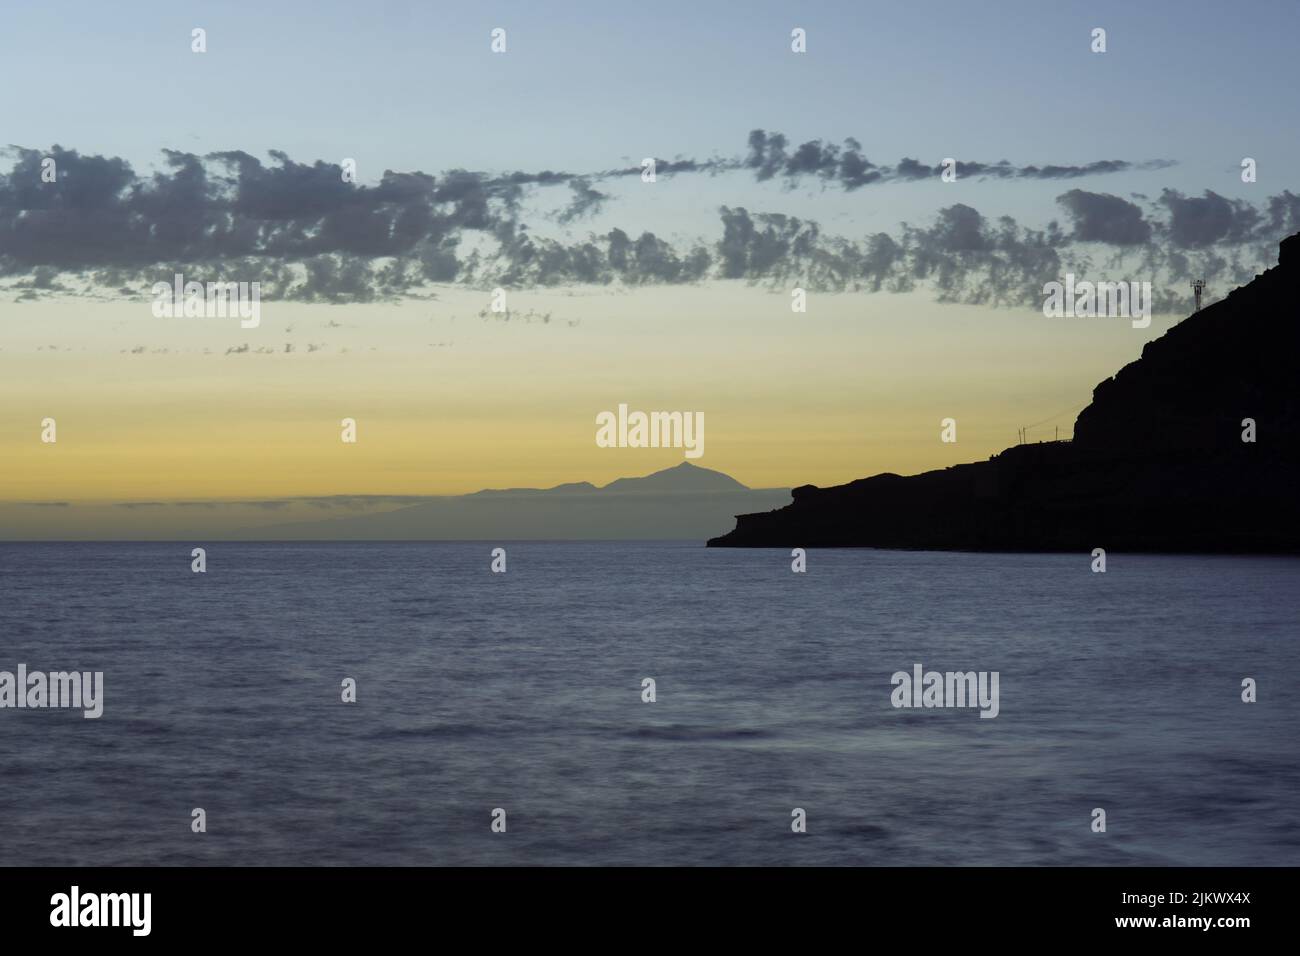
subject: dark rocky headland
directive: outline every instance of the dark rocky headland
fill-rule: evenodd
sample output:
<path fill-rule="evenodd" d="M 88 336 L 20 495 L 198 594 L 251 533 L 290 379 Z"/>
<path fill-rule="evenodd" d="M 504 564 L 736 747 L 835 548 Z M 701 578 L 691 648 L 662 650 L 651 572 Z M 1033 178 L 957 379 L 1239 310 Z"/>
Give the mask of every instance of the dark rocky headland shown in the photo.
<path fill-rule="evenodd" d="M 736 529 L 707 543 L 727 547 L 862 547 L 950 550 L 1089 551 L 1094 548 L 1157 552 L 1300 552 L 1300 245 L 1299 233 L 1281 242 L 1278 265 L 1183 321 L 1144 347 L 1141 357 L 1095 387 L 1092 402 L 1077 417 L 1073 440 L 1013 446 L 987 460 L 906 477 L 887 473 L 824 489 L 809 485 L 792 489 L 792 503 L 776 511 L 738 516 Z M 1243 418 L 1255 421 L 1256 441 L 1243 441 Z"/>

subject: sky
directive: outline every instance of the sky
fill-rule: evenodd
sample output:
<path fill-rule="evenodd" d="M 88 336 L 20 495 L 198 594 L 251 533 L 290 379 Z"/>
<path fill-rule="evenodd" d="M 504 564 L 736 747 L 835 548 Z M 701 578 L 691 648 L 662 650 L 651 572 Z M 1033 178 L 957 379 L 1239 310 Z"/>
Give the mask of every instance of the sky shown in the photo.
<path fill-rule="evenodd" d="M 1205 276 L 1213 300 L 1275 262 L 1277 239 L 1300 228 L 1297 3 L 777 3 L 656 5 L 378 2 L 47 3 L 7 9 L 0 47 L 0 437 L 0 537 L 121 533 L 105 516 L 130 503 L 449 494 L 644 474 L 682 461 L 681 449 L 599 448 L 594 416 L 617 407 L 703 412 L 708 439 L 703 464 L 755 487 L 827 486 L 887 470 L 905 474 L 989 457 L 1031 425 L 1031 439 L 1066 437 L 1093 388 L 1189 311 L 1191 278 Z M 1053 319 L 1042 314 L 1042 283 L 1069 273 L 1112 281 L 1150 281 L 1158 308 L 1146 329 L 1121 317 Z M 261 282 L 260 319 L 156 317 L 150 287 L 180 271 L 192 278 Z M 941 420 L 957 420 L 957 442 L 940 442 Z M 358 441 L 340 441 L 342 419 L 357 420 Z M 57 421 L 57 442 L 41 441 L 45 418 Z M 791 50 L 793 29 L 806 31 L 806 53 Z M 643 158 L 657 159 L 654 183 L 642 179 Z M 59 179 L 41 181 L 42 161 L 53 159 Z M 1093 52 L 1093 29 L 1106 30 L 1106 52 Z M 944 158 L 957 160 L 955 182 L 940 176 Z M 492 30 L 505 30 L 505 52 L 492 52 Z M 193 52 L 193 29 L 205 30 L 206 51 Z"/>

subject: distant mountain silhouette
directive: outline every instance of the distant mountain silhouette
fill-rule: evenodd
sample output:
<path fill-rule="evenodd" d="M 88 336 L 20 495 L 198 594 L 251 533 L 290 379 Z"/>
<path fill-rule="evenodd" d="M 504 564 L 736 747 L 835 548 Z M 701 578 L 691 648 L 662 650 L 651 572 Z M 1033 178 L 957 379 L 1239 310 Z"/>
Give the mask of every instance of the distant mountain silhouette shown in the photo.
<path fill-rule="evenodd" d="M 568 483 L 549 488 L 489 489 L 461 496 L 447 496 L 386 512 L 256 528 L 239 534 L 243 538 L 267 540 L 341 540 L 676 539 L 697 541 L 726 528 L 737 511 L 777 506 L 789 500 L 789 489 L 750 489 L 724 473 L 685 463 L 641 477 L 618 479 L 600 488 L 587 482 Z"/>
<path fill-rule="evenodd" d="M 745 485 L 720 472 L 693 465 L 688 462 L 639 478 L 619 478 L 601 489 L 607 493 L 727 493 L 748 490 Z"/>
<path fill-rule="evenodd" d="M 709 541 L 709 546 L 866 547 L 952 550 L 1090 550 L 1094 548 L 1180 552 L 1300 552 L 1300 307 L 1300 236 L 1282 241 L 1278 266 L 1189 317 L 1143 348 L 1142 357 L 1094 388 L 1093 402 L 1078 415 L 1073 441 L 1013 446 L 988 460 L 907 477 L 885 473 L 832 488 L 795 487 L 792 504 L 771 512 L 739 515 L 734 531 Z M 1256 442 L 1243 442 L 1243 419 L 1255 420 Z"/>
<path fill-rule="evenodd" d="M 567 483 L 548 489 L 534 489 L 482 490 L 469 496 L 584 494 L 598 491 L 617 494 L 664 493 L 695 493 L 748 491 L 747 487 L 724 473 L 694 465 L 689 462 L 683 462 L 676 466 L 641 477 L 619 478 L 600 488 L 588 482 Z"/>

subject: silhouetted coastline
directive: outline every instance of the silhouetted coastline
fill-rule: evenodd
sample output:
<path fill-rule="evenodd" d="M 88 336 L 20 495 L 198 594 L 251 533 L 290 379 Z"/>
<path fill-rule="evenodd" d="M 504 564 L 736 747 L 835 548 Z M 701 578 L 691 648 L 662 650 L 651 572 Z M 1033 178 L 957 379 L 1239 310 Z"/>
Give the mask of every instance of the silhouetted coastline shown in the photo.
<path fill-rule="evenodd" d="M 1300 553 L 1300 454 L 1300 311 L 1295 304 L 1300 277 L 1299 233 L 1281 242 L 1278 265 L 1183 321 L 1145 346 L 1140 358 L 1094 388 L 1092 403 L 1078 415 L 1073 441 L 1015 445 L 987 460 L 906 477 L 886 473 L 825 489 L 809 485 L 792 490 L 793 503 L 775 511 L 738 516 L 736 529 L 707 543 L 715 547 L 854 547 L 994 551 L 1087 551 L 1097 547 L 1127 551 L 1271 553 Z M 1255 442 L 1243 441 L 1244 419 L 1255 422 Z"/>

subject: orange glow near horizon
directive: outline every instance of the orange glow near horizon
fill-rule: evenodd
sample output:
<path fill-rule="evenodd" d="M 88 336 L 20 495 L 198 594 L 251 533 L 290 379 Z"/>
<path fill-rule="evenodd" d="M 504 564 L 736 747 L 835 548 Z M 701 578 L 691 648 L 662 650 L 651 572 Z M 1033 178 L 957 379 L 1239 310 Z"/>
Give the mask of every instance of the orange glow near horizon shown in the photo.
<path fill-rule="evenodd" d="M 1015 442 L 1019 426 L 1063 413 L 1030 438 L 1050 439 L 1057 423 L 1065 437 L 1095 384 L 1129 361 L 1168 325 L 1159 318 L 1141 333 L 1122 320 L 1050 320 L 1033 311 L 942 305 L 914 295 L 814 295 L 805 314 L 791 313 L 788 296 L 724 282 L 702 287 L 650 289 L 621 294 L 513 293 L 512 310 L 554 314 L 549 323 L 482 319 L 483 294 L 449 288 L 437 301 L 346 307 L 264 302 L 261 327 L 244 331 L 234 319 L 154 319 L 147 302 L 87 303 L 72 299 L 0 306 L 7 338 L 0 350 L 0 501 L 113 501 L 262 498 L 348 494 L 461 494 L 485 488 L 536 487 L 645 474 L 686 460 L 681 449 L 597 448 L 595 415 L 625 402 L 633 409 L 704 412 L 706 453 L 692 463 L 724 472 L 751 487 L 828 486 L 886 470 L 906 474 L 984 458 Z M 346 445 L 340 438 L 342 418 L 357 419 L 358 442 Z M 957 419 L 958 442 L 940 443 L 940 420 Z M 41 443 L 41 421 L 49 416 L 57 422 L 57 443 Z"/>

